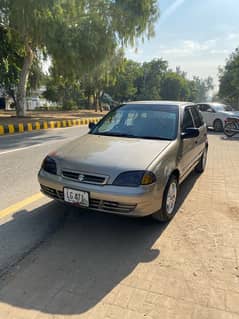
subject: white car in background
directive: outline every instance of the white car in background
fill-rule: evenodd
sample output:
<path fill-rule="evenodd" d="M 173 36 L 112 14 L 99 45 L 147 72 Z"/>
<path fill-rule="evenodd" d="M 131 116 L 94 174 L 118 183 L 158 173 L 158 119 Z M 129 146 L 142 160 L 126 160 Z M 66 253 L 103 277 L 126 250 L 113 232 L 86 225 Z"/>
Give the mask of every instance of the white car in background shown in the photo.
<path fill-rule="evenodd" d="M 218 103 L 202 103 L 198 104 L 199 111 L 200 110 L 205 122 L 207 126 L 207 127 L 211 127 L 215 129 L 214 130 L 218 132 L 223 131 L 225 120 L 230 117 L 239 117 L 239 112 L 234 111 L 230 106 Z"/>

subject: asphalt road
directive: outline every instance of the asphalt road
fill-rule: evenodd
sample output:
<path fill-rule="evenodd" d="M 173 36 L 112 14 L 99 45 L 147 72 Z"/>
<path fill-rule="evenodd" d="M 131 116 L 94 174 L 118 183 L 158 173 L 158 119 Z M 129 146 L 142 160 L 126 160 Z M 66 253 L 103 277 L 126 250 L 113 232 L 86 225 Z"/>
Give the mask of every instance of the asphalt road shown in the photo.
<path fill-rule="evenodd" d="M 35 247 L 51 233 L 58 228 L 65 216 L 66 208 L 59 205 L 46 198 L 41 198 L 39 191 L 39 185 L 37 179 L 37 174 L 42 161 L 47 154 L 73 139 L 84 134 L 88 131 L 87 127 L 72 127 L 72 128 L 48 130 L 9 136 L 0 137 L 0 183 L 1 187 L 0 194 L 0 273 L 25 255 Z M 1 212 L 5 214 L 6 218 L 1 218 Z M 27 199 L 25 206 L 23 201 Z M 10 209 L 6 211 L 10 206 Z"/>
<path fill-rule="evenodd" d="M 87 127 L 71 127 L 73 128 L 58 129 L 13 135 L 0 137 L 0 181 L 1 185 L 0 200 L 0 210 L 5 208 L 38 192 L 39 192 L 39 185 L 37 181 L 37 174 L 43 159 L 47 154 L 73 139 L 84 134 L 88 131 Z"/>

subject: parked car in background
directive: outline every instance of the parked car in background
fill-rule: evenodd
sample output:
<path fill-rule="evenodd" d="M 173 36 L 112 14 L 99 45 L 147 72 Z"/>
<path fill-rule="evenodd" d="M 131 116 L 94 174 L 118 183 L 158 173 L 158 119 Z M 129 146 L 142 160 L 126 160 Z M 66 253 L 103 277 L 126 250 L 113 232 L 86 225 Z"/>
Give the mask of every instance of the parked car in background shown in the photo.
<path fill-rule="evenodd" d="M 38 176 L 42 192 L 50 197 L 76 206 L 104 212 L 132 216 L 141 216 L 152 215 L 156 220 L 167 221 L 173 217 L 178 193 L 178 186 L 194 169 L 201 174 L 204 170 L 206 163 L 208 146 L 207 135 L 207 129 L 202 117 L 196 106 L 185 102 L 146 101 L 128 103 L 116 108 L 110 112 L 96 125 L 92 123 L 88 134 L 73 141 L 46 157 L 43 163 Z"/>
<path fill-rule="evenodd" d="M 230 106 L 218 103 L 201 103 L 197 105 L 199 106 L 198 107 L 201 112 L 205 122 L 207 126 L 213 128 L 216 132 L 220 132 L 224 130 L 223 129 L 225 124 L 225 120 L 229 117 L 238 116 L 239 118 L 239 112 L 234 111 L 232 107 Z"/>

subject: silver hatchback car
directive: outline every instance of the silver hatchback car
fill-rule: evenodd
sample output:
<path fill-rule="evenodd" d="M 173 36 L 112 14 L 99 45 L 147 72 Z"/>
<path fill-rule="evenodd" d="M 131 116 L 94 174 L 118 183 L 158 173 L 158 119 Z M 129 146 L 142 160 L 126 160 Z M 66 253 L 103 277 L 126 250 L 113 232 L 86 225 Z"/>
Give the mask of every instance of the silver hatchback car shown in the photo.
<path fill-rule="evenodd" d="M 195 169 L 200 173 L 204 171 L 207 157 L 208 143 L 206 126 L 196 106 L 189 103 L 179 102 L 153 101 L 144 101 L 128 103 L 118 107 L 107 114 L 97 125 L 91 123 L 89 133 L 67 144 L 44 159 L 38 177 L 42 192 L 52 198 L 77 206 L 98 211 L 133 216 L 142 216 L 151 215 L 159 221 L 169 221 L 175 213 L 175 206 L 177 198 L 179 184 Z"/>

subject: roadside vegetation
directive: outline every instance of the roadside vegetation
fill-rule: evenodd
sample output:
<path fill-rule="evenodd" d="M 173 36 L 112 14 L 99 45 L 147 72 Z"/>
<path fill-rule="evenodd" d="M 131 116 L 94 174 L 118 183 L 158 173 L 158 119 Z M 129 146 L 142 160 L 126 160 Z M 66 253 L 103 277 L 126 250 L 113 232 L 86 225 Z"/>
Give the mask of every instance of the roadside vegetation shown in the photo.
<path fill-rule="evenodd" d="M 167 61 L 159 58 L 145 63 L 139 63 L 125 58 L 125 49 L 130 46 L 137 46 L 138 41 L 153 37 L 155 23 L 159 17 L 158 5 L 156 0 L 140 0 L 136 2 L 129 0 L 113 2 L 109 0 L 77 0 L 73 1 L 51 0 L 38 1 L 16 0 L 0 0 L 0 93 L 11 97 L 16 108 L 17 116 L 25 116 L 24 105 L 26 96 L 41 86 L 45 87 L 43 97 L 59 106 L 65 110 L 80 108 L 94 108 L 102 111 L 102 106 L 106 103 L 112 106 L 125 101 L 151 99 L 182 100 L 198 102 L 207 100 L 208 94 L 214 87 L 212 77 L 202 79 L 196 76 L 191 80 L 179 66 L 173 71 Z M 237 107 L 239 100 L 239 53 L 237 49 L 228 60 L 225 67 L 220 69 L 220 89 L 218 94 L 213 98 L 217 101 L 224 101 Z"/>
<path fill-rule="evenodd" d="M 29 1 L 25 0 L 0 0 L 0 23 L 2 32 L 6 32 L 10 43 L 18 43 L 17 48 L 23 61 L 16 64 L 19 74 L 17 81 L 16 108 L 17 116 L 24 116 L 24 107 L 27 87 L 30 73 L 35 61 L 50 57 L 56 73 L 69 83 L 73 83 L 86 74 L 91 76 L 99 66 L 104 65 L 117 52 L 117 48 L 132 45 L 139 39 L 152 37 L 154 33 L 154 24 L 159 16 L 157 0 L 140 0 L 136 2 L 131 0 L 120 1 L 102 0 L 40 0 Z M 11 58 L 9 55 L 14 54 L 15 50 L 11 50 L 6 58 L 2 61 L 7 69 Z"/>
<path fill-rule="evenodd" d="M 239 48 L 237 48 L 231 55 L 226 62 L 226 64 L 224 68 L 220 68 L 219 71 L 220 80 L 219 97 L 225 101 L 227 103 L 239 109 Z"/>

